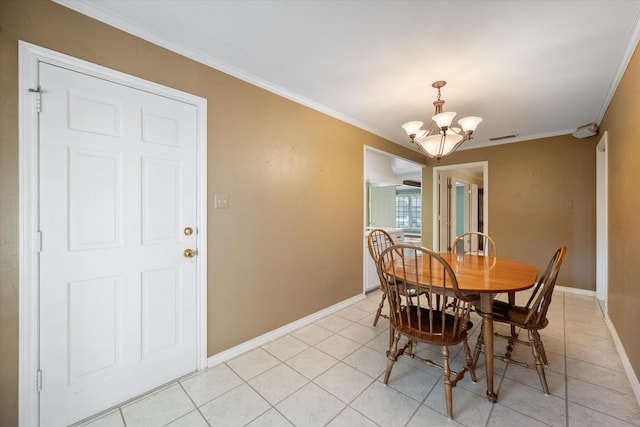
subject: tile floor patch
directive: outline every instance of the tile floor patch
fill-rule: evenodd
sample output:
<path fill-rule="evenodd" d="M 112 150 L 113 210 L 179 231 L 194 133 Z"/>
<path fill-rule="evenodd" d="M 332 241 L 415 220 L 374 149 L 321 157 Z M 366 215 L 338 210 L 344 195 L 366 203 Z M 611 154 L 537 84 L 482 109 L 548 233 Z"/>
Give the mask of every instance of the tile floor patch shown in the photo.
<path fill-rule="evenodd" d="M 367 308 L 376 307 L 380 300 L 380 291 L 369 294 L 360 302 L 226 362 L 198 373 L 86 422 L 82 427 L 125 427 L 138 426 L 197 427 L 211 425 L 264 427 L 271 426 L 324 426 L 339 427 L 404 425 L 408 427 L 437 426 L 501 427 L 508 424 L 520 427 L 563 426 L 589 426 L 640 427 L 640 406 L 627 379 L 596 299 L 557 292 L 549 310 L 550 326 L 541 332 L 551 364 L 545 368 L 552 394 L 546 397 L 542 392 L 536 371 L 496 361 L 494 383 L 499 395 L 496 405 L 487 400 L 483 354 L 477 368 L 478 383 L 472 383 L 468 374 L 453 390 L 455 422 L 447 419 L 441 370 L 404 356 L 395 363 L 388 387 L 381 382 L 387 364 L 388 320 L 382 319 L 372 328 L 373 312 L 366 312 Z M 415 350 L 423 357 L 441 359 L 441 348 L 419 344 Z M 462 348 L 451 348 L 452 365 L 459 366 L 465 361 Z M 470 342 L 472 350 L 479 332 L 480 318 L 474 314 Z M 526 358 L 531 357 L 530 348 L 518 344 L 514 353 Z M 526 302 L 527 293 L 517 294 L 517 299 Z"/>

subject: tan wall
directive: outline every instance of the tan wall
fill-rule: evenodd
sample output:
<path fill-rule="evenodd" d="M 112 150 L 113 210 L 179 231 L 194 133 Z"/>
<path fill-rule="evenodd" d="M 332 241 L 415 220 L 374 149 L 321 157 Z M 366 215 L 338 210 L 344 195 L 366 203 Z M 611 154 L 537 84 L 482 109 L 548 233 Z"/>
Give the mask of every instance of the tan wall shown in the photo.
<path fill-rule="evenodd" d="M 640 182 L 640 105 L 637 94 L 640 93 L 640 50 L 637 48 L 618 87 L 601 124 L 601 130 L 608 132 L 608 169 L 609 173 L 608 190 L 608 220 L 609 260 L 608 277 L 609 315 L 622 343 L 636 375 L 640 378 L 640 335 L 637 330 L 640 319 L 638 308 L 640 304 L 640 228 L 640 192 L 637 187 Z"/>
<path fill-rule="evenodd" d="M 489 232 L 496 242 L 499 255 L 533 264 L 541 269 L 546 265 L 556 249 L 562 245 L 567 246 L 567 253 L 558 280 L 559 285 L 595 291 L 595 147 L 598 137 L 580 140 L 568 135 L 470 150 L 462 150 L 441 161 L 441 166 L 455 164 L 487 161 L 489 172 L 488 188 L 489 206 Z M 432 168 L 425 168 L 428 176 L 431 183 Z M 425 218 L 426 224 L 431 224 L 432 218 Z M 567 201 L 571 201 L 573 208 L 567 208 Z M 431 203 L 431 199 L 425 199 L 425 203 Z M 425 211 L 432 211 L 425 206 Z"/>
<path fill-rule="evenodd" d="M 212 355 L 334 304 L 362 292 L 362 248 L 364 165 L 364 144 L 419 162 L 424 157 L 366 132 L 124 33 L 48 1 L 2 1 L 0 5 L 0 364 L 0 426 L 17 426 L 18 370 L 18 45 L 19 39 L 200 96 L 208 100 L 208 203 L 211 207 L 214 193 L 229 194 L 230 209 L 208 211 L 208 354 Z"/>

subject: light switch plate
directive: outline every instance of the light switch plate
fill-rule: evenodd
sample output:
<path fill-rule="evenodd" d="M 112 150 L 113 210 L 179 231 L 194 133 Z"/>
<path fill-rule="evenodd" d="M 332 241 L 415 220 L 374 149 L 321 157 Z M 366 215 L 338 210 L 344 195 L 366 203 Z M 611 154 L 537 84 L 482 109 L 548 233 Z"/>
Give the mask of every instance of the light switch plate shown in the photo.
<path fill-rule="evenodd" d="M 214 205 L 215 209 L 225 209 L 229 208 L 228 195 L 224 194 L 214 194 Z"/>

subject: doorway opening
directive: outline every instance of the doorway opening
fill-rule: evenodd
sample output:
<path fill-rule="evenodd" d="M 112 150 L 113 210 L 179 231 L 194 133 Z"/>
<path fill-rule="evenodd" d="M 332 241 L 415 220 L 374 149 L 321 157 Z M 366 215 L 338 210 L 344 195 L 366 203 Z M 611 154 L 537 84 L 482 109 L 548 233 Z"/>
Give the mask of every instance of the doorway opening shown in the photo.
<path fill-rule="evenodd" d="M 370 231 L 376 228 L 382 228 L 391 235 L 395 243 L 410 243 L 422 246 L 422 170 L 424 165 L 369 147 L 365 147 L 364 156 L 364 193 L 363 222 L 364 226 L 363 265 L 364 291 L 369 292 L 378 288 L 379 282 L 375 265 L 368 251 L 367 238 Z"/>
<path fill-rule="evenodd" d="M 448 251 L 455 237 L 467 231 L 480 231 L 488 234 L 488 162 L 481 162 L 433 167 L 433 250 L 444 252 Z"/>

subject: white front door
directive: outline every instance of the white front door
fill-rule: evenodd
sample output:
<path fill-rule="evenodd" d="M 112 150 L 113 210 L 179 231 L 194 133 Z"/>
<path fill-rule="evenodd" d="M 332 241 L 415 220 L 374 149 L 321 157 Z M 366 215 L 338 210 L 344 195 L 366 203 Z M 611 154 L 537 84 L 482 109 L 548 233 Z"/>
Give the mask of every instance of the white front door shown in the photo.
<path fill-rule="evenodd" d="M 42 247 L 40 254 L 40 367 L 42 374 L 40 401 L 40 421 L 43 426 L 68 425 L 195 370 L 197 351 L 197 296 L 196 259 L 185 256 L 185 249 L 196 251 L 196 106 L 42 62 L 39 66 L 39 83 L 42 89 L 39 148 L 40 224 Z"/>

